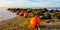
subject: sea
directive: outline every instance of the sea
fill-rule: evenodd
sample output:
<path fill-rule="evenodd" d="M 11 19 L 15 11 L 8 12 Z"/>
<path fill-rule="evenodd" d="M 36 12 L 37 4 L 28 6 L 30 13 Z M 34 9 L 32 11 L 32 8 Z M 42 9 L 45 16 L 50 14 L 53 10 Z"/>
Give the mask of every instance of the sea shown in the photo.
<path fill-rule="evenodd" d="M 48 9 L 55 9 L 60 10 L 60 7 L 45 7 Z"/>
<path fill-rule="evenodd" d="M 12 13 L 7 10 L 9 8 L 0 8 L 0 21 L 6 20 L 12 18 L 13 18 L 17 16 L 16 13 Z"/>
<path fill-rule="evenodd" d="M 7 10 L 9 8 L 0 8 L 0 21 L 1 21 L 13 18 L 17 16 L 16 13 L 12 13 Z M 47 7 L 47 9 L 56 9 L 60 10 L 60 7 Z"/>

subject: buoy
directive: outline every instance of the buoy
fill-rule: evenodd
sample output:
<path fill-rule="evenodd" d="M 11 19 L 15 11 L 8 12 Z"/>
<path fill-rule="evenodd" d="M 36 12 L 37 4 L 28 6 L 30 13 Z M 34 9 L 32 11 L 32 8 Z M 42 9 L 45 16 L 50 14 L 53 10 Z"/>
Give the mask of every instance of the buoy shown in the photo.
<path fill-rule="evenodd" d="M 21 11 L 16 11 L 16 14 L 19 15 L 19 12 Z"/>
<path fill-rule="evenodd" d="M 40 25 L 40 18 L 39 20 L 38 16 L 35 16 L 31 18 L 30 23 L 30 27 L 36 27 L 37 23 L 39 27 Z"/>
<path fill-rule="evenodd" d="M 14 10 L 12 10 L 12 13 L 14 13 Z"/>
<path fill-rule="evenodd" d="M 24 13 L 24 11 L 20 11 L 19 15 L 21 15 L 21 17 Z"/>
<path fill-rule="evenodd" d="M 13 10 L 8 10 L 11 12 Z"/>
<path fill-rule="evenodd" d="M 15 10 L 11 10 L 9 11 L 13 13 L 14 11 Z"/>
<path fill-rule="evenodd" d="M 28 12 L 24 12 L 24 17 L 27 17 L 28 16 Z"/>

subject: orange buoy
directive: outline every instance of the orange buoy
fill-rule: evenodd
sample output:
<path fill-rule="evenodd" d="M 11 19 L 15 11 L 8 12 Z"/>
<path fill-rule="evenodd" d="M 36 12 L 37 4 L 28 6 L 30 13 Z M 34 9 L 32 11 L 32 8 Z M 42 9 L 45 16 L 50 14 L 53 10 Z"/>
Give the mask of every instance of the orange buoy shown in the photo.
<path fill-rule="evenodd" d="M 31 18 L 30 23 L 30 27 L 36 27 L 37 23 L 39 27 L 40 25 L 40 19 L 36 16 L 35 16 Z"/>
<path fill-rule="evenodd" d="M 28 16 L 28 12 L 24 12 L 24 17 L 27 17 Z"/>
<path fill-rule="evenodd" d="M 25 14 L 24 13 L 24 11 L 22 11 L 18 14 L 21 15 Z"/>

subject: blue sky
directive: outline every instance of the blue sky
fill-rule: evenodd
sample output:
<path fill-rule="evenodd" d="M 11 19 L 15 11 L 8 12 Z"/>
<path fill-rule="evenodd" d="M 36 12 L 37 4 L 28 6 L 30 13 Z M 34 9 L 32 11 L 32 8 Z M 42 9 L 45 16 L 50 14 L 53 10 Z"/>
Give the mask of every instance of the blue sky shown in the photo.
<path fill-rule="evenodd" d="M 0 7 L 60 7 L 60 0 L 0 0 Z"/>

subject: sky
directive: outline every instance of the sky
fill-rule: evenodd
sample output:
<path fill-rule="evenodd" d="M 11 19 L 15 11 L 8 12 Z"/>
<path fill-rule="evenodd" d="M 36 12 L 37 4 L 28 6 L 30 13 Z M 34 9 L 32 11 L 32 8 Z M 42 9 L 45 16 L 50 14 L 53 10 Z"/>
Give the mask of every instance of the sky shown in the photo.
<path fill-rule="evenodd" d="M 60 0 L 0 0 L 0 7 L 60 7 Z"/>

